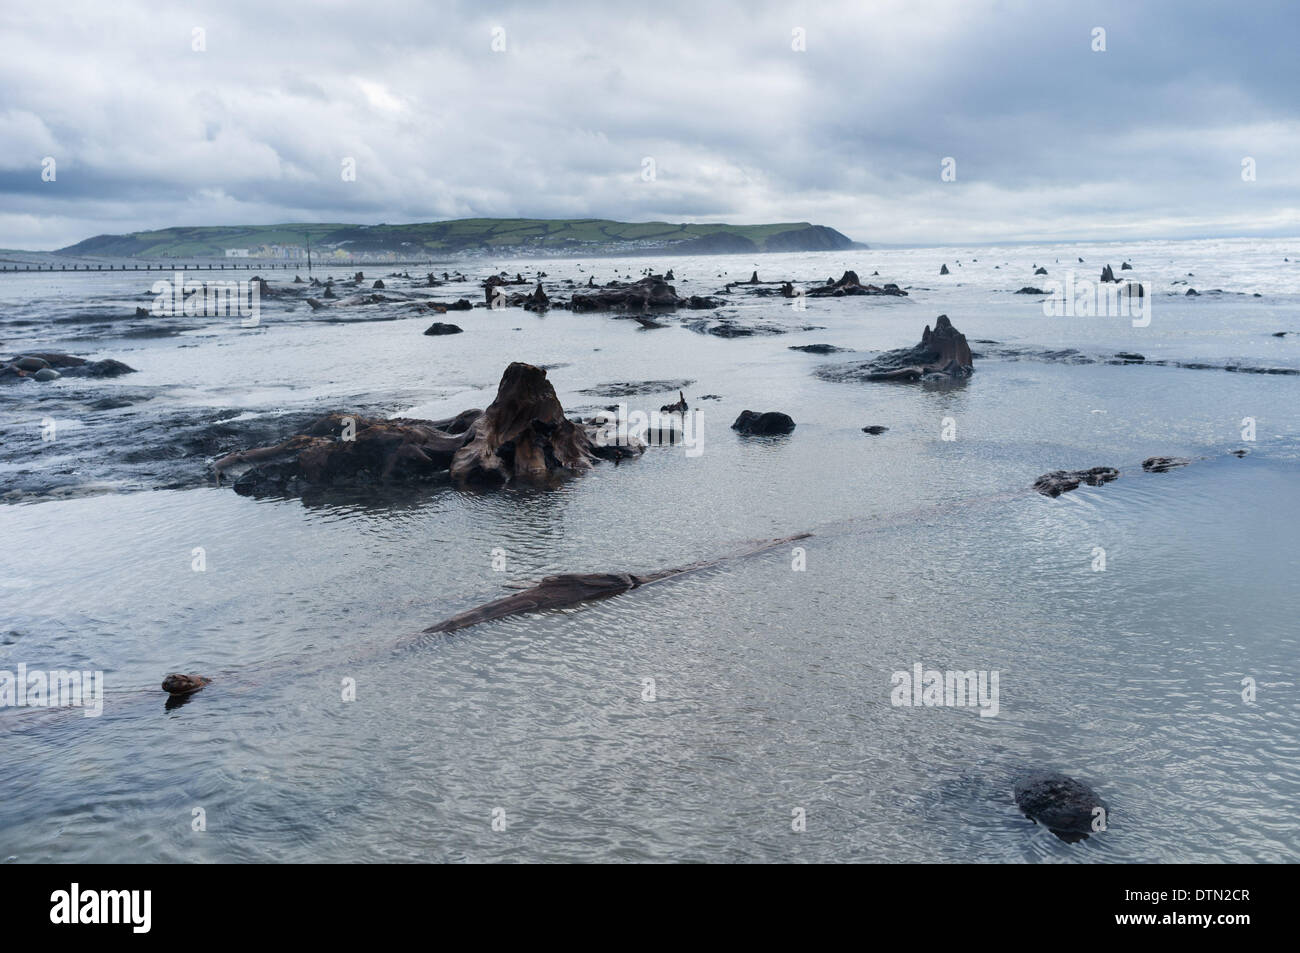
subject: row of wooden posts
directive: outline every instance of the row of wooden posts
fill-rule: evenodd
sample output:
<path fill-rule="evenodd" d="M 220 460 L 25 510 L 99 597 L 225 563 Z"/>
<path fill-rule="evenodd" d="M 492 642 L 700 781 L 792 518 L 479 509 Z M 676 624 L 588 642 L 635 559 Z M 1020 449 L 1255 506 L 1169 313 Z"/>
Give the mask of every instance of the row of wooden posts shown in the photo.
<path fill-rule="evenodd" d="M 39 264 L 0 264 L 0 272 L 141 271 L 152 271 L 249 270 L 309 270 L 304 263 L 257 262 L 252 263 L 162 264 L 157 263 L 143 264 L 94 264 L 45 265 Z M 427 261 L 330 261 L 314 264 L 312 268 L 343 268 L 364 267 L 369 268 L 399 266 L 432 266 L 435 262 Z"/>

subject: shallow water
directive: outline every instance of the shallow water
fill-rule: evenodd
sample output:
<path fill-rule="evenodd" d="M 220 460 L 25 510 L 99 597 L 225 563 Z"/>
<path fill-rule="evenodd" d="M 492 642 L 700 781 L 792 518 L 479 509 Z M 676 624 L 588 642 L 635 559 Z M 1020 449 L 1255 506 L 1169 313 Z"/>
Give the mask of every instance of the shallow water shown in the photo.
<path fill-rule="evenodd" d="M 169 337 L 124 336 L 114 318 L 148 301 L 143 275 L 0 275 L 0 333 L 5 351 L 47 349 L 124 360 L 140 372 L 110 381 L 67 380 L 0 397 L 5 443 L 31 449 L 31 462 L 4 464 L 63 487 L 102 482 L 121 491 L 0 504 L 0 667 L 103 669 L 109 686 L 102 718 L 66 710 L 0 709 L 0 856 L 15 860 L 436 860 L 1293 861 L 1300 857 L 1297 660 L 1300 376 L 1035 360 L 1036 349 L 1072 348 L 1101 359 L 1122 351 L 1173 361 L 1300 371 L 1300 323 L 1300 242 L 1223 241 L 867 251 L 740 258 L 455 263 L 477 279 L 498 268 L 586 281 L 673 267 L 679 293 L 708 294 L 742 278 L 822 280 L 847 268 L 910 288 L 909 298 L 810 299 L 802 312 L 783 299 L 730 296 L 738 320 L 823 329 L 732 339 L 589 314 L 476 311 L 449 315 L 466 333 L 424 338 L 431 316 L 327 325 L 268 301 L 258 329 L 216 320 Z M 40 442 L 39 420 L 52 405 L 63 427 L 101 427 L 129 444 L 134 420 L 186 408 L 322 410 L 381 404 L 396 414 L 436 417 L 488 403 L 509 360 L 545 364 L 566 410 L 587 412 L 620 399 L 581 393 L 611 382 L 687 379 L 686 398 L 704 413 L 702 454 L 664 447 L 549 488 L 467 493 L 437 486 L 391 499 L 248 500 L 225 488 L 153 489 Z M 723 556 L 757 540 L 805 531 L 806 571 L 792 571 L 792 545 L 577 608 L 503 620 L 444 636 L 418 636 L 422 628 L 550 571 L 646 570 Z M 816 367 L 914 343 L 941 312 L 971 339 L 1032 348 L 1027 359 L 977 358 L 974 378 L 958 388 L 833 382 L 814 376 Z M 1082 278 L 1127 259 L 1155 291 L 1149 327 L 1113 317 L 1045 318 L 1038 298 L 1010 293 L 1073 267 Z M 1112 808 L 1107 832 L 1070 846 L 1020 816 L 1009 794 L 1016 779 L 1034 770 L 1060 770 L 1091 783 Z M 891 673 L 924 667 L 1000 672 L 999 713 L 890 705 Z M 1120 480 L 1049 500 L 1026 489 L 1044 471 L 1099 465 L 1119 466 Z M 786 438 L 740 439 L 728 427 L 742 409 L 786 411 L 799 426 Z M 166 711 L 157 684 L 168 671 L 201 671 L 217 680 L 185 706 Z M 122 389 L 151 397 L 119 418 L 82 415 L 79 401 Z M 1186 469 L 1145 475 L 1139 461 L 1154 454 L 1199 458 Z M 820 341 L 852 350 L 822 358 L 787 348 Z M 633 408 L 656 409 L 675 393 L 624 398 Z M 443 301 L 482 294 L 469 285 L 436 290 Z M 356 679 L 356 702 L 341 701 L 342 679 Z M 191 570 L 193 547 L 206 550 L 206 572 Z M 191 830 L 193 808 L 205 810 L 207 831 Z M 1242 440 L 1244 417 L 1256 418 L 1256 441 Z M 791 831 L 794 809 L 806 811 L 807 831 Z"/>

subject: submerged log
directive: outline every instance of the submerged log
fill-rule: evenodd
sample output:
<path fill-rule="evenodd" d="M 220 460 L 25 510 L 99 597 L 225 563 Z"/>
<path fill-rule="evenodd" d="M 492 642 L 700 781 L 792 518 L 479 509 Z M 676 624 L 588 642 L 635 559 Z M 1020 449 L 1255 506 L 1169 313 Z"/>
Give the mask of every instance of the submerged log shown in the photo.
<path fill-rule="evenodd" d="M 425 633 L 451 632 L 471 626 L 509 616 L 571 606 L 584 602 L 611 597 L 654 582 L 715 566 L 729 559 L 758 554 L 793 541 L 808 538 L 811 534 L 801 533 L 788 537 L 766 541 L 735 554 L 681 567 L 663 569 L 645 573 L 575 573 L 547 576 L 536 584 L 521 591 L 489 602 L 453 616 L 425 629 Z"/>

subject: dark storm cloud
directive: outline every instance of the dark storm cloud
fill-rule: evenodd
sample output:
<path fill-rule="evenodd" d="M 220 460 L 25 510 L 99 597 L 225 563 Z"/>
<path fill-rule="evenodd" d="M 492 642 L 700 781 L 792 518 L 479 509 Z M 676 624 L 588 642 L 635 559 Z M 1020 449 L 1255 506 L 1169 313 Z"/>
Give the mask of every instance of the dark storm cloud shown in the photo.
<path fill-rule="evenodd" d="M 623 219 L 817 221 L 868 242 L 1200 234 L 1295 233 L 1300 226 L 1298 17 L 1290 3 L 849 2 L 836 4 L 664 3 L 628 7 L 591 3 L 424 4 L 409 2 L 267 4 L 234 0 L 203 10 L 124 0 L 8 5 L 0 20 L 0 246 L 53 248 L 93 234 L 178 224 L 264 223 L 293 220 L 397 222 L 472 215 L 597 216 Z M 942 158 L 956 159 L 957 181 L 940 182 Z M 57 159 L 57 181 L 41 181 L 41 159 Z M 1242 182 L 1241 160 L 1257 161 L 1257 182 Z M 341 180 L 343 157 L 356 159 L 356 182 Z M 1106 52 L 1092 51 L 1092 30 L 1106 29 Z M 656 180 L 642 180 L 644 158 L 655 160 Z M 806 52 L 791 49 L 796 27 L 806 34 Z M 193 30 L 202 27 L 207 50 L 193 51 Z M 493 51 L 494 30 L 504 30 L 505 51 Z"/>

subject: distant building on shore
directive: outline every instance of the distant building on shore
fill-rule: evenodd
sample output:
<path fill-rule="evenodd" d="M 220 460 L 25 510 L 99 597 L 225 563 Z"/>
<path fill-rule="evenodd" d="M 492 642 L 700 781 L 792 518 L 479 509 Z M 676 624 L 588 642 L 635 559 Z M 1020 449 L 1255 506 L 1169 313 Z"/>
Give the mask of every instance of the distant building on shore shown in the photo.
<path fill-rule="evenodd" d="M 227 248 L 225 251 L 225 257 L 230 258 L 246 258 L 251 256 L 248 248 Z"/>

